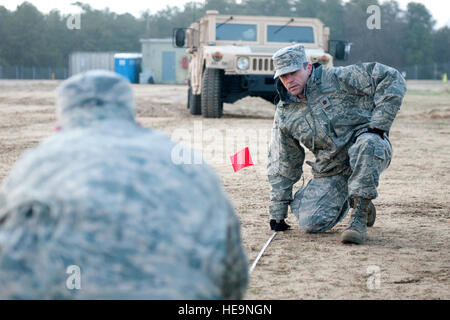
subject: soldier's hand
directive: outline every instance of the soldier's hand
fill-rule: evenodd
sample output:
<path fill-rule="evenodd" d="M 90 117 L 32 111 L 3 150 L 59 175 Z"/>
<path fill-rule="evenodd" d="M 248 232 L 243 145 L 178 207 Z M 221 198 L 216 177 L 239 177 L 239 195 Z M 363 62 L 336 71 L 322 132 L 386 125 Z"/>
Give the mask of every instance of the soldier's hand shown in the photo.
<path fill-rule="evenodd" d="M 278 222 L 275 219 L 271 219 L 270 222 L 271 231 L 272 230 L 279 232 L 277 231 L 283 231 L 287 230 L 291 228 L 291 226 L 286 223 L 284 219 L 283 219 Z"/>

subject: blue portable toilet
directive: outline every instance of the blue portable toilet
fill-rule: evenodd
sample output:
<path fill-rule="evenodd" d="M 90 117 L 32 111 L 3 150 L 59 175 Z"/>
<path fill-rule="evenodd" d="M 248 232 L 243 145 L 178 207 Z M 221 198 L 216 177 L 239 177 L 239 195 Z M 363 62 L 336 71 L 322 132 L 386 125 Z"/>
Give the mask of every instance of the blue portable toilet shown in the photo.
<path fill-rule="evenodd" d="M 114 71 L 128 79 L 132 83 L 139 83 L 139 74 L 141 71 L 142 54 L 138 53 L 118 53 L 114 55 Z"/>

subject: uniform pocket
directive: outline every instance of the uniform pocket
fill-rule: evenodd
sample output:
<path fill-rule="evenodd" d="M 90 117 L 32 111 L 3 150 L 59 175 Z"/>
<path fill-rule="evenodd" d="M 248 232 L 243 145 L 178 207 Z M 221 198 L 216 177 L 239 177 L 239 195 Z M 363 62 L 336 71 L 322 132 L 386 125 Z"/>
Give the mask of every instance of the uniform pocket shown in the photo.
<path fill-rule="evenodd" d="M 267 165 L 268 175 L 274 175 L 279 173 L 280 152 L 279 141 L 274 140 L 274 135 L 271 142 L 269 146 L 268 155 L 268 163 Z M 273 136 L 274 132 L 272 132 Z"/>
<path fill-rule="evenodd" d="M 392 147 L 388 139 L 387 138 L 381 139 L 380 137 L 381 141 L 380 143 L 376 145 L 374 152 L 374 156 L 379 159 L 383 161 L 383 170 L 389 167 L 392 157 L 393 152 Z"/>
<path fill-rule="evenodd" d="M 381 145 L 379 145 L 377 144 L 374 149 L 374 156 L 384 161 L 386 158 L 384 147 Z M 381 140 L 381 137 L 380 138 Z"/>
<path fill-rule="evenodd" d="M 335 124 L 337 119 L 342 111 L 343 110 L 340 110 L 339 104 L 335 105 L 337 104 L 332 103 L 328 97 L 324 96 L 319 101 L 321 108 L 322 111 L 325 116 L 326 122 L 325 126 L 327 129 L 327 134 L 330 138 L 337 137 L 337 133 L 335 129 Z"/>

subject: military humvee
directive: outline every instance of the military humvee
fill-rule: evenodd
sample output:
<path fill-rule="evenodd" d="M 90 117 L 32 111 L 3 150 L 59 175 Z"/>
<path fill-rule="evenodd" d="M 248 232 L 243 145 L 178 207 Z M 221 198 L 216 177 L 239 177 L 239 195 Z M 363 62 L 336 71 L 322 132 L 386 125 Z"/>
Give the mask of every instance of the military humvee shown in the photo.
<path fill-rule="evenodd" d="M 319 63 L 327 67 L 333 65 L 333 56 L 337 59 L 345 59 L 349 51 L 349 44 L 344 41 L 329 41 L 330 30 L 319 19 L 310 18 L 224 15 L 219 15 L 217 10 L 206 11 L 205 16 L 187 28 L 174 29 L 173 41 L 177 47 L 185 47 L 190 55 L 188 89 L 188 108 L 191 114 L 212 118 L 221 118 L 223 109 L 223 103 L 232 103 L 247 96 L 257 96 L 274 103 L 276 95 L 273 76 L 274 69 L 271 57 L 280 48 L 296 43 L 300 43 L 304 45 L 306 53 L 311 63 Z"/>

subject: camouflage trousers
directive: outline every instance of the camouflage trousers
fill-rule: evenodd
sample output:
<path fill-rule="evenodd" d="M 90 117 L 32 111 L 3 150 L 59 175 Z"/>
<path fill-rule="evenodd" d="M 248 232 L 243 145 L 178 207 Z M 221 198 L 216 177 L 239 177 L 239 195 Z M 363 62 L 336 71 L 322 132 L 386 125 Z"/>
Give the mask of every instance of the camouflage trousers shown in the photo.
<path fill-rule="evenodd" d="M 344 173 L 332 176 L 315 178 L 311 179 L 305 187 L 301 188 L 297 191 L 291 204 L 291 211 L 298 219 L 300 228 L 307 233 L 317 233 L 327 231 L 333 227 L 344 218 L 349 209 L 349 198 L 352 196 L 357 196 L 369 199 L 373 199 L 377 197 L 377 188 L 381 172 L 388 167 L 392 158 L 392 147 L 387 138 L 383 139 L 376 134 L 366 133 L 358 137 L 355 143 L 349 148 L 348 152 L 351 171 L 350 173 Z"/>

